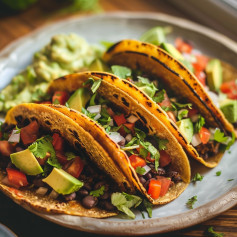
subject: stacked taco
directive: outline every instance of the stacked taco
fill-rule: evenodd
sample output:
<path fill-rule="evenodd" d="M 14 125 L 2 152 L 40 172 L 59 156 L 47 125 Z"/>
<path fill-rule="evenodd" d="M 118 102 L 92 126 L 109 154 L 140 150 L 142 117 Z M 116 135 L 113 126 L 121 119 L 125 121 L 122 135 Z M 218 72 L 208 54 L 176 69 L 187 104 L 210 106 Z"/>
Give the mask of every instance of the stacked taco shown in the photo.
<path fill-rule="evenodd" d="M 185 66 L 159 47 L 146 43 L 134 40 L 123 40 L 110 47 L 103 57 L 104 61 L 113 66 L 111 71 L 120 73 L 125 71 L 125 76 L 120 76 L 120 79 L 116 79 L 109 81 L 126 92 L 139 103 L 141 104 L 157 118 L 163 122 L 189 154 L 206 166 L 211 168 L 216 166 L 219 162 L 223 154 L 223 150 L 228 149 L 234 142 L 234 126 L 226 120 L 222 112 L 217 108 L 200 83 L 194 76 Z M 125 66 L 126 68 L 118 67 Z M 121 80 L 125 78 L 128 80 Z"/>

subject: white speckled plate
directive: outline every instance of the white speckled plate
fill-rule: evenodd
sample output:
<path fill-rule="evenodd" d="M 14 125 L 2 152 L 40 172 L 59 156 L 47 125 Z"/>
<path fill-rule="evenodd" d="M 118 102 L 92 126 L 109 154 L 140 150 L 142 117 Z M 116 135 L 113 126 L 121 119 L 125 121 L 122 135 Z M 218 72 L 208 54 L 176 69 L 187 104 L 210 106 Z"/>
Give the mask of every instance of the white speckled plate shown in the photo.
<path fill-rule="evenodd" d="M 209 29 L 185 20 L 161 14 L 143 13 L 127 13 L 117 13 L 65 20 L 55 24 L 47 26 L 38 30 L 15 42 L 3 50 L 0 54 L 0 88 L 3 88 L 11 79 L 14 75 L 23 69 L 31 62 L 33 53 L 47 44 L 52 36 L 59 33 L 67 33 L 74 32 L 83 37 L 91 43 L 97 43 L 103 40 L 116 42 L 116 41 L 127 38 L 138 38 L 145 31 L 157 25 L 166 26 L 172 26 L 173 30 L 168 39 L 172 41 L 175 37 L 180 36 L 193 42 L 196 48 L 208 55 L 219 58 L 231 64 L 237 68 L 237 44 L 224 36 Z M 187 227 L 199 223 L 215 216 L 237 204 L 237 163 L 235 160 L 237 156 L 237 144 L 235 143 L 230 150 L 224 156 L 218 167 L 210 170 L 193 161 L 192 163 L 193 173 L 200 172 L 204 177 L 203 181 L 196 184 L 190 184 L 183 194 L 174 201 L 166 205 L 153 208 L 153 216 L 150 220 L 145 214 L 146 219 L 143 219 L 141 214 L 137 211 L 135 220 L 125 220 L 118 217 L 106 219 L 96 219 L 64 215 L 43 214 L 25 207 L 32 212 L 46 219 L 56 223 L 71 228 L 91 232 L 118 235 L 141 235 L 171 231 Z M 187 209 L 186 204 L 187 200 L 196 194 L 198 200 L 195 204 L 193 210 Z M 216 171 L 222 171 L 221 176 L 216 176 Z"/>

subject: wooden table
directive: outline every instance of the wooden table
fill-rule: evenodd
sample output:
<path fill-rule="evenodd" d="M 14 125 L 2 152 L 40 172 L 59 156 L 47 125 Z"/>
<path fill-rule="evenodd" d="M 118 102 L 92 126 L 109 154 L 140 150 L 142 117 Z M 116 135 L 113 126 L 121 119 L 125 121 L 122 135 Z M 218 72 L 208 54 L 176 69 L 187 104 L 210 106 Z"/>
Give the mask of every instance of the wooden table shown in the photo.
<path fill-rule="evenodd" d="M 69 16 L 58 11 L 55 11 L 60 8 L 59 0 L 41 0 L 41 1 L 24 12 L 13 15 L 6 15 L 5 12 L 0 10 L 0 49 L 10 43 L 14 40 L 32 31 L 40 26 L 50 23 Z M 64 228 L 55 224 L 51 223 L 28 212 L 19 206 L 17 205 L 0 193 L 0 222 L 12 229 L 19 237 L 58 236 L 56 237 L 66 236 L 70 237 L 79 236 L 101 236 L 92 234 L 80 232 Z M 143 11 L 160 12 L 184 18 L 204 24 L 201 20 L 197 21 L 192 15 L 185 14 L 175 9 L 176 8 L 165 1 L 159 0 L 101 0 L 100 3 L 104 11 L 115 11 L 119 10 L 128 11 Z M 237 206 L 236 206 L 220 215 L 215 218 L 198 225 L 182 230 L 160 235 L 158 236 L 206 236 L 205 232 L 209 226 L 213 226 L 215 231 L 223 233 L 227 236 L 237 236 Z M 72 17 L 82 14 L 77 12 L 70 15 Z M 217 24 L 213 29 L 220 31 L 220 29 Z M 225 32 L 230 37 L 235 38 L 231 33 Z"/>

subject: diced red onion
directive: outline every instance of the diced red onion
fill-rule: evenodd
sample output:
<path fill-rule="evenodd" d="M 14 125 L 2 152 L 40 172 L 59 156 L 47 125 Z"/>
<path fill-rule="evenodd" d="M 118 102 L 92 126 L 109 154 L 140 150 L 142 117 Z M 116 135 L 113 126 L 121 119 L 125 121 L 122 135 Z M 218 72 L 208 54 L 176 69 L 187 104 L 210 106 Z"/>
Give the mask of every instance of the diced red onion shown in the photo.
<path fill-rule="evenodd" d="M 129 142 L 132 140 L 132 135 L 131 134 L 127 134 L 125 138 L 126 141 Z"/>
<path fill-rule="evenodd" d="M 49 188 L 44 187 L 40 187 L 36 190 L 36 194 L 43 196 L 47 193 L 48 189 Z"/>
<path fill-rule="evenodd" d="M 141 168 L 144 168 L 146 170 L 145 173 L 142 174 L 145 175 L 152 169 L 147 165 L 146 165 Z"/>
<path fill-rule="evenodd" d="M 101 116 L 101 114 L 97 114 L 94 118 L 94 120 L 98 120 Z"/>
<path fill-rule="evenodd" d="M 112 140 L 116 143 L 122 142 L 121 141 L 125 138 L 119 134 L 121 133 L 115 132 L 110 132 L 109 135 Z"/>
<path fill-rule="evenodd" d="M 191 142 L 194 147 L 198 146 L 201 142 L 201 140 L 199 134 L 194 134 L 192 138 L 192 141 Z"/>
<path fill-rule="evenodd" d="M 53 189 L 49 195 L 50 198 L 55 199 L 60 195 L 54 190 Z"/>
<path fill-rule="evenodd" d="M 95 106 L 91 106 L 87 107 L 87 110 L 91 113 L 97 113 L 97 114 L 101 112 L 101 105 L 93 105 Z"/>
<path fill-rule="evenodd" d="M 190 118 L 193 123 L 198 121 L 199 117 L 199 116 L 200 115 L 196 114 L 194 115 Z"/>
<path fill-rule="evenodd" d="M 8 140 L 8 142 L 11 142 L 16 143 L 14 142 L 19 143 L 20 141 L 20 134 L 19 130 L 13 130 Z"/>
<path fill-rule="evenodd" d="M 130 123 L 135 123 L 138 119 L 136 116 L 132 115 L 130 115 L 126 120 Z"/>

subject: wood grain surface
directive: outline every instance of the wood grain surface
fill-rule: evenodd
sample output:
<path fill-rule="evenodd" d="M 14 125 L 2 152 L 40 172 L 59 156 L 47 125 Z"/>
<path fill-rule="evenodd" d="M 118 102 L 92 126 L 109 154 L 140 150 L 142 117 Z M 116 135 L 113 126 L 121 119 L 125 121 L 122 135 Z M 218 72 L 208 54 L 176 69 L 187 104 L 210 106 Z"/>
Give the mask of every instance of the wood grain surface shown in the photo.
<path fill-rule="evenodd" d="M 5 46 L 14 40 L 34 30 L 43 25 L 54 22 L 60 19 L 71 17 L 79 16 L 86 13 L 76 12 L 70 15 L 63 13 L 60 9 L 64 3 L 60 2 L 57 0 L 40 0 L 38 3 L 27 10 L 23 12 L 10 15 L 6 14 L 0 5 L 0 50 Z M 103 236 L 68 229 L 49 222 L 30 213 L 14 203 L 2 194 L 0 192 L 0 222 L 4 224 L 14 231 L 19 237 L 58 236 L 56 237 L 69 236 L 67 237 L 81 236 L 92 237 Z M 204 25 L 206 24 L 200 20 L 198 21 L 190 14 L 185 14 L 179 10 L 176 9 L 166 1 L 158 0 L 101 0 L 100 3 L 104 11 L 141 11 L 160 12 L 188 19 Z M 201 224 L 182 230 L 158 235 L 163 237 L 174 236 L 208 236 L 206 232 L 209 226 L 213 226 L 214 230 L 227 236 L 232 237 L 237 236 L 237 205 L 235 207 L 212 219 L 204 222 Z M 213 28 L 219 32 L 218 24 Z M 229 34 L 229 38 L 233 35 Z"/>

